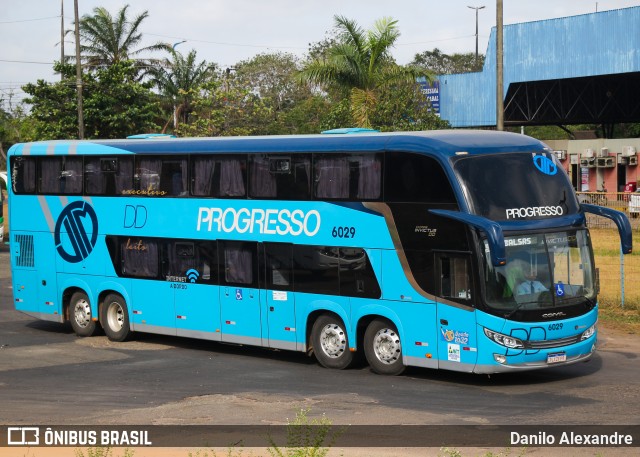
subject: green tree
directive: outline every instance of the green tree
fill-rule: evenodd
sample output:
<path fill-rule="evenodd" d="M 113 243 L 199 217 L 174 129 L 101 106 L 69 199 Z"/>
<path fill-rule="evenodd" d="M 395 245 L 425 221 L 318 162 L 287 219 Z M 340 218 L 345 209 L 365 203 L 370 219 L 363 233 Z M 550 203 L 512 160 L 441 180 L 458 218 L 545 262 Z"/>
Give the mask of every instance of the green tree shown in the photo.
<path fill-rule="evenodd" d="M 185 58 L 181 53 L 171 50 L 171 59 L 165 59 L 161 66 L 151 69 L 150 75 L 154 84 L 159 90 L 163 100 L 171 106 L 173 125 L 174 131 L 180 122 L 184 123 L 188 121 L 188 117 L 191 111 L 193 94 L 201 86 L 216 76 L 216 65 L 205 61 L 197 62 L 195 49 L 191 51 Z M 166 132 L 170 119 L 165 125 L 161 132 Z"/>
<path fill-rule="evenodd" d="M 455 53 L 451 55 L 445 54 L 436 47 L 431 51 L 425 51 L 415 55 L 413 60 L 410 65 L 414 66 L 432 74 L 440 75 L 464 73 L 481 71 L 484 64 L 485 55 L 479 55 L 477 60 L 474 53 Z"/>
<path fill-rule="evenodd" d="M 124 61 L 85 75 L 83 94 L 84 98 L 85 129 L 87 138 L 122 138 L 131 134 L 157 130 L 154 120 L 158 112 L 158 106 L 148 84 L 142 84 L 135 80 L 136 70 L 132 61 Z M 24 102 L 32 106 L 29 118 L 33 121 L 34 139 L 41 140 L 77 138 L 77 107 L 75 81 L 75 66 L 57 63 L 54 68 L 65 76 L 61 82 L 51 83 L 42 80 L 23 86 L 23 91 L 29 95 Z"/>
<path fill-rule="evenodd" d="M 377 20 L 372 30 L 364 31 L 356 22 L 337 15 L 335 18 L 338 43 L 327 51 L 327 57 L 314 59 L 306 64 L 300 75 L 303 80 L 320 85 L 326 85 L 340 88 L 344 94 L 348 94 L 350 102 L 350 110 L 353 121 L 358 127 L 372 127 L 371 117 L 378 101 L 379 90 L 400 82 L 415 82 L 416 77 L 422 75 L 416 69 L 397 65 L 391 56 L 390 51 L 400 35 L 396 21 L 389 18 Z"/>
<path fill-rule="evenodd" d="M 298 58 L 288 53 L 271 53 L 267 54 L 260 54 L 250 59 L 235 64 L 235 74 L 227 80 L 229 85 L 234 85 L 239 88 L 248 90 L 259 97 L 264 106 L 268 108 L 271 114 L 270 123 L 264 127 L 268 134 L 283 134 L 300 133 L 300 130 L 305 130 L 309 127 L 299 127 L 298 123 L 307 124 L 305 115 L 316 116 L 305 109 L 312 105 L 320 109 L 322 105 L 319 100 L 314 101 L 314 95 L 309 85 L 303 83 L 296 77 L 301 68 Z"/>
<path fill-rule="evenodd" d="M 264 126 L 268 124 L 269 110 L 262 102 L 260 98 L 246 89 L 239 88 L 222 81 L 221 77 L 206 83 L 198 89 L 191 89 L 189 95 L 192 100 L 193 109 L 188 123 L 180 124 L 176 129 L 175 133 L 180 136 L 240 136 L 265 134 Z"/>
<path fill-rule="evenodd" d="M 146 69 L 159 63 L 156 59 L 140 58 L 141 53 L 156 51 L 168 51 L 172 48 L 166 43 L 159 42 L 149 46 L 138 47 L 142 40 L 142 35 L 139 29 L 142 23 L 148 16 L 149 12 L 145 11 L 130 20 L 127 16 L 129 5 L 125 5 L 113 17 L 105 7 L 95 7 L 92 15 L 84 15 L 80 20 L 79 25 L 82 60 L 87 67 L 94 68 L 114 64 L 125 61 L 133 60 L 137 69 L 144 74 Z"/>

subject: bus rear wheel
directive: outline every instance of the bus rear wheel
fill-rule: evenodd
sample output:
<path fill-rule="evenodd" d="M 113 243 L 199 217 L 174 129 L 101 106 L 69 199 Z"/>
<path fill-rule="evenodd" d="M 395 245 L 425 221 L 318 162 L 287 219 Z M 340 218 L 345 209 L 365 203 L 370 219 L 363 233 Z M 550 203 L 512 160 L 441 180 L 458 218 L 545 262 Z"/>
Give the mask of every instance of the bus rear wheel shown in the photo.
<path fill-rule="evenodd" d="M 119 342 L 126 341 L 129 337 L 131 333 L 130 329 L 128 311 L 127 306 L 124 300 L 120 295 L 111 294 L 106 296 L 100 310 L 101 315 L 100 319 L 105 333 L 110 340 Z"/>
<path fill-rule="evenodd" d="M 93 318 L 91 311 L 91 305 L 88 296 L 83 292 L 78 291 L 72 295 L 69 304 L 69 319 L 72 327 L 76 335 L 83 337 L 93 336 L 97 330 L 97 326 Z"/>
<path fill-rule="evenodd" d="M 377 374 L 390 375 L 399 375 L 406 369 L 403 364 L 401 340 L 396 328 L 391 322 L 381 319 L 376 319 L 370 323 L 366 330 L 364 337 L 364 349 L 366 358 L 372 370 Z"/>
<path fill-rule="evenodd" d="M 315 322 L 312 328 L 311 337 L 311 341 L 314 353 L 316 358 L 320 364 L 327 368 L 344 369 L 351 365 L 353 361 L 353 354 L 349 349 L 349 342 L 344 323 L 337 317 L 330 315 L 321 315 Z"/>

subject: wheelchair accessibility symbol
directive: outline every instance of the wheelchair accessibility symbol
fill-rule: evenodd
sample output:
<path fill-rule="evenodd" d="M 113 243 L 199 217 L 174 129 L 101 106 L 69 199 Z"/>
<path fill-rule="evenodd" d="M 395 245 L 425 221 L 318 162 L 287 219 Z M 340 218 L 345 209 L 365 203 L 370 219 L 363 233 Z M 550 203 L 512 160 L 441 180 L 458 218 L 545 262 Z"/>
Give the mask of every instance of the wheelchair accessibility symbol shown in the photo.
<path fill-rule="evenodd" d="M 58 254 L 65 260 L 70 263 L 77 263 L 87 258 L 95 247 L 98 234 L 98 223 L 95 211 L 90 204 L 84 201 L 77 201 L 69 204 L 62 211 L 56 222 L 54 237 L 55 244 Z"/>
<path fill-rule="evenodd" d="M 559 283 L 555 285 L 555 288 L 556 296 L 561 297 L 565 295 L 565 293 L 564 284 L 560 283 Z"/>

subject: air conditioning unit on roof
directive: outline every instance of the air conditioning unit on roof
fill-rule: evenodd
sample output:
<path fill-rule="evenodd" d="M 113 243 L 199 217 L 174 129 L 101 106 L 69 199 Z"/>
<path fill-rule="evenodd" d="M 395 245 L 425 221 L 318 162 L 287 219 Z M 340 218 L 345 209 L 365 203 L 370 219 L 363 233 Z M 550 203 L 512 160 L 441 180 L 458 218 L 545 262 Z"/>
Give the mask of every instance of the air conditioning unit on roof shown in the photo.
<path fill-rule="evenodd" d="M 622 149 L 622 156 L 625 157 L 631 157 L 636 155 L 636 148 L 633 146 L 624 146 Z"/>
<path fill-rule="evenodd" d="M 558 160 L 566 160 L 567 156 L 567 151 L 565 150 L 555 150 L 554 153 L 555 153 Z"/>
<path fill-rule="evenodd" d="M 584 158 L 582 159 L 580 159 L 580 166 L 583 168 L 593 168 L 596 166 L 594 157 L 590 159 Z"/>
<path fill-rule="evenodd" d="M 595 157 L 595 150 L 591 148 L 587 148 L 589 149 L 585 149 L 582 153 L 581 156 L 586 159 L 590 159 Z"/>
<path fill-rule="evenodd" d="M 601 157 L 596 159 L 596 167 L 599 168 L 611 168 L 615 167 L 615 162 L 614 157 Z"/>
<path fill-rule="evenodd" d="M 598 153 L 597 157 L 601 158 L 605 158 L 609 156 L 609 149 L 605 147 L 602 147 Z"/>

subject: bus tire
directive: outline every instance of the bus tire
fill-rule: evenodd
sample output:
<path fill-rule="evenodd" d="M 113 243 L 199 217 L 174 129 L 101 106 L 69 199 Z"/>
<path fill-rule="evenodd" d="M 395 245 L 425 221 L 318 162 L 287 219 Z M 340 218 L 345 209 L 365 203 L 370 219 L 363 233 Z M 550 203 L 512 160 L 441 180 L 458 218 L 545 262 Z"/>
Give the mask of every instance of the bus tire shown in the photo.
<path fill-rule="evenodd" d="M 69 318 L 72 328 L 77 335 L 83 337 L 88 337 L 93 336 L 96 332 L 98 327 L 93 319 L 90 301 L 87 295 L 84 292 L 78 291 L 71 296 L 68 309 Z"/>
<path fill-rule="evenodd" d="M 402 357 L 402 350 L 400 337 L 395 326 L 389 321 L 385 319 L 376 319 L 369 324 L 364 335 L 364 350 L 366 358 L 371 368 L 375 373 L 385 375 L 400 375 L 405 369 Z"/>
<path fill-rule="evenodd" d="M 311 334 L 311 342 L 314 354 L 319 363 L 326 368 L 340 369 L 344 369 L 351 365 L 353 358 L 353 354 L 349 349 L 349 343 L 347 334 L 344 323 L 338 317 L 331 315 L 321 315 L 314 323 Z"/>
<path fill-rule="evenodd" d="M 125 341 L 129 338 L 131 333 L 130 328 L 128 310 L 125 301 L 120 295 L 114 294 L 110 294 L 105 297 L 102 305 L 100 309 L 101 318 L 100 319 L 105 333 L 110 340 L 120 342 Z"/>

